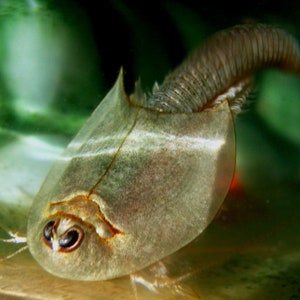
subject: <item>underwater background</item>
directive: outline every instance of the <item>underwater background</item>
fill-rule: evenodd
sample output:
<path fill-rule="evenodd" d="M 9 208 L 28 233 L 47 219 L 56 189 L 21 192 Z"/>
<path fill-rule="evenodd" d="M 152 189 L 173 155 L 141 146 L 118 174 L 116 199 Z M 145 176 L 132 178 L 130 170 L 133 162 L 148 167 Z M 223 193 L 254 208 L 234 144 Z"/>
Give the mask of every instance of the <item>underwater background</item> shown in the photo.
<path fill-rule="evenodd" d="M 121 67 L 124 71 L 125 87 L 128 93 L 132 92 L 136 81 L 140 78 L 145 91 L 150 92 L 155 81 L 160 82 L 175 67 L 204 39 L 216 31 L 241 23 L 268 23 L 284 28 L 300 40 L 300 1 L 245 1 L 241 2 L 187 1 L 106 1 L 98 2 L 78 0 L 68 1 L 0 0 L 0 238 L 9 239 L 9 231 L 17 232 L 21 236 L 26 236 L 26 216 L 33 197 L 52 163 L 114 84 Z M 174 284 L 155 293 L 137 284 L 138 299 L 237 299 L 241 300 L 264 299 L 300 299 L 300 103 L 300 77 L 268 69 L 254 75 L 255 88 L 243 111 L 235 120 L 237 156 L 236 173 L 229 193 L 219 214 L 205 232 L 189 245 L 163 261 Z M 0 242 L 0 299 L 124 299 L 135 299 L 129 277 L 103 282 L 75 282 L 54 277 L 41 269 L 26 250 L 11 258 L 6 258 L 24 245 Z M 152 273 L 145 269 L 143 276 L 151 278 Z M 176 291 L 178 278 L 181 291 Z"/>

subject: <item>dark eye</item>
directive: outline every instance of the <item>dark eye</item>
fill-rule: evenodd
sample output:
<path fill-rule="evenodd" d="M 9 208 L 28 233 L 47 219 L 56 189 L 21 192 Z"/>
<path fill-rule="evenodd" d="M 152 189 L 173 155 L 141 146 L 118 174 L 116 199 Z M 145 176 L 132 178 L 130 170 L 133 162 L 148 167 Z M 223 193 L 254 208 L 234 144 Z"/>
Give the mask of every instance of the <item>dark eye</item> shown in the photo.
<path fill-rule="evenodd" d="M 62 247 L 65 251 L 69 251 L 71 250 L 77 245 L 81 238 L 81 232 L 80 232 L 76 229 L 72 228 L 61 236 L 58 242 L 61 248 Z"/>
<path fill-rule="evenodd" d="M 63 252 L 69 252 L 75 250 L 79 246 L 82 241 L 84 235 L 82 230 L 79 226 L 75 225 L 72 226 L 70 223 L 73 223 L 68 219 L 57 219 L 48 222 L 44 227 L 43 232 L 43 241 L 48 247 L 54 251 Z"/>
<path fill-rule="evenodd" d="M 43 236 L 46 241 L 50 242 L 53 236 L 53 228 L 55 224 L 55 222 L 53 221 L 49 221 L 51 222 L 48 222 L 44 228 L 43 232 Z"/>

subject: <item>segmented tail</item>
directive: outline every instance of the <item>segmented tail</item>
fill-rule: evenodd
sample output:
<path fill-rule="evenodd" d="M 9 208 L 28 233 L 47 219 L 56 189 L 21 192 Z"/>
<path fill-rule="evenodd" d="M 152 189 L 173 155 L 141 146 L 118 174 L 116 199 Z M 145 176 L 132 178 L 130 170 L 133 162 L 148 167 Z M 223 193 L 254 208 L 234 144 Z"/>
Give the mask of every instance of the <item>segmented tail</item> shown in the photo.
<path fill-rule="evenodd" d="M 266 67 L 276 67 L 288 71 L 300 73 L 300 51 L 299 46 L 295 38 L 282 29 L 267 25 L 239 25 L 217 33 L 210 38 L 190 55 L 182 64 L 166 77 L 159 89 L 148 99 L 146 106 L 152 109 L 163 112 L 191 112 L 200 111 L 212 106 L 216 103 L 221 101 L 226 97 L 228 101 L 239 102 L 249 91 L 249 77 L 253 72 Z"/>

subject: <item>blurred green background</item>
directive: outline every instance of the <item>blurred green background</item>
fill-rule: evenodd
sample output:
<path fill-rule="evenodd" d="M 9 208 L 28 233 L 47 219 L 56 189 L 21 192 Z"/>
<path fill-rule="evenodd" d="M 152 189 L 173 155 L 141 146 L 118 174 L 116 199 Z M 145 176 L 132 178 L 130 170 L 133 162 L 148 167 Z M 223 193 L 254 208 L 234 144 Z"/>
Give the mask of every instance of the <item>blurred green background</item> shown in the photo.
<path fill-rule="evenodd" d="M 8 238 L 7 230 L 15 230 L 25 235 L 26 214 L 35 193 L 52 162 L 113 85 L 122 65 L 124 69 L 126 90 L 132 92 L 135 81 L 141 78 L 145 91 L 150 91 L 155 81 L 161 82 L 165 75 L 183 60 L 188 53 L 209 35 L 216 31 L 239 23 L 260 22 L 281 26 L 300 40 L 300 1 L 245 1 L 241 2 L 153 1 L 148 2 L 59 0 L 0 0 L 0 233 L 2 238 Z M 195 294 L 205 299 L 300 299 L 299 214 L 300 202 L 300 78 L 269 69 L 255 75 L 255 89 L 244 110 L 237 118 L 235 123 L 237 140 L 237 166 L 235 183 L 226 200 L 220 215 L 200 240 L 165 261 L 176 274 L 199 269 L 184 285 Z M 40 270 L 26 252 L 23 257 L 0 261 L 0 293 L 24 297 L 36 297 L 41 294 L 40 281 L 47 287 L 52 280 L 62 288 L 54 293 L 46 289 L 44 297 L 72 297 L 76 290 L 78 299 L 98 299 L 92 292 L 95 285 L 85 283 L 79 291 L 69 282 L 54 278 Z M 133 295 L 128 279 L 109 282 L 97 283 L 96 293 L 101 288 L 103 299 L 127 299 Z M 142 299 L 173 299 L 181 296 L 167 292 L 159 296 L 141 289 Z M 4 257 L 18 248 L 0 242 L 0 257 Z M 25 284 L 22 275 L 29 273 L 34 277 Z"/>

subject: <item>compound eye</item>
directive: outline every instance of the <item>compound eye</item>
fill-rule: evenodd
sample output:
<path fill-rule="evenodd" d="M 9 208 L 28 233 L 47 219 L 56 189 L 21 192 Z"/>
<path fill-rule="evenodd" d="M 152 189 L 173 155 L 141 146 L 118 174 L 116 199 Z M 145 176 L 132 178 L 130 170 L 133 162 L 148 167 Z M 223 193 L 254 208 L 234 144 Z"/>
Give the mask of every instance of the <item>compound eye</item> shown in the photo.
<path fill-rule="evenodd" d="M 50 220 L 44 227 L 42 236 L 45 244 L 54 251 L 63 252 L 68 252 L 72 251 L 77 248 L 80 244 L 84 236 L 83 231 L 79 226 L 71 224 L 69 220 L 62 219 Z"/>
<path fill-rule="evenodd" d="M 51 241 L 53 238 L 53 233 L 55 225 L 55 222 L 53 221 L 51 221 L 47 223 L 44 228 L 43 233 L 43 237 L 46 243 L 51 243 Z"/>
<path fill-rule="evenodd" d="M 79 245 L 83 237 L 83 235 L 82 230 L 77 227 L 72 227 L 64 233 L 59 237 L 58 243 L 60 247 L 60 251 L 64 252 L 68 252 L 73 250 L 77 248 Z"/>

